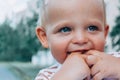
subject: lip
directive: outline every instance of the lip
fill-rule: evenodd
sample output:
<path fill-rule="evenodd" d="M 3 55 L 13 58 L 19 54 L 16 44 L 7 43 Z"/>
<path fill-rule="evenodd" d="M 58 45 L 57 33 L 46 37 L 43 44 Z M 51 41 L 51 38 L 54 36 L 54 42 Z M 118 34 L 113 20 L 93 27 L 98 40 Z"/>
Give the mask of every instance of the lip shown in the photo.
<path fill-rule="evenodd" d="M 83 54 L 84 54 L 89 50 L 76 50 L 72 51 L 68 51 L 67 54 L 76 53 L 77 52 Z"/>

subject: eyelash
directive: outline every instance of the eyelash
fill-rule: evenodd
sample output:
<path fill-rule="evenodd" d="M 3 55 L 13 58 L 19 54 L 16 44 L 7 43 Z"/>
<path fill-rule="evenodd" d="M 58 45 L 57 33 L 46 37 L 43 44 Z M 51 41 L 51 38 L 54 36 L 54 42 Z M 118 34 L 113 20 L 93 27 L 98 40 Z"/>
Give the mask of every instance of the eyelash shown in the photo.
<path fill-rule="evenodd" d="M 72 29 L 70 27 L 66 26 L 61 28 L 60 28 L 58 32 L 67 33 L 71 31 Z"/>
<path fill-rule="evenodd" d="M 87 30 L 90 32 L 98 31 L 100 29 L 98 27 L 94 25 L 91 25 L 87 27 Z M 67 26 L 61 28 L 57 31 L 63 33 L 67 33 L 73 30 L 69 27 Z"/>
<path fill-rule="evenodd" d="M 98 31 L 100 29 L 98 27 L 94 25 L 91 25 L 87 27 L 88 31 L 93 32 L 94 31 Z"/>

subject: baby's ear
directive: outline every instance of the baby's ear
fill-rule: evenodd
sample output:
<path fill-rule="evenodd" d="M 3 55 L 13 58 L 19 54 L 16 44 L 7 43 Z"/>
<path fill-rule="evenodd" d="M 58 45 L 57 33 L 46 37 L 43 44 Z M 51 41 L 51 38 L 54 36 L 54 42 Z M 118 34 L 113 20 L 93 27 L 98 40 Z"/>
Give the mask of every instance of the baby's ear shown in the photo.
<path fill-rule="evenodd" d="M 107 37 L 109 30 L 109 25 L 106 25 L 105 28 L 105 39 Z"/>
<path fill-rule="evenodd" d="M 41 43 L 42 43 L 43 47 L 48 48 L 48 43 L 46 33 L 44 28 L 42 27 L 37 27 L 36 29 L 36 33 L 38 38 Z"/>

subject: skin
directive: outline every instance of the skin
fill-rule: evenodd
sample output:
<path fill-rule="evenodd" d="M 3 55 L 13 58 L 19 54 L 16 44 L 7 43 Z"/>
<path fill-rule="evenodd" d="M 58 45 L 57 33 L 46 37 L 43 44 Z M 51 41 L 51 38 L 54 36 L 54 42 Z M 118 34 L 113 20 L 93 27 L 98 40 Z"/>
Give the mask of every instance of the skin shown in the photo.
<path fill-rule="evenodd" d="M 96 53 L 94 50 L 98 51 L 97 53 L 102 54 L 103 51 L 104 53 L 105 40 L 109 29 L 105 22 L 105 17 L 103 3 L 101 0 L 60 0 L 51 0 L 47 5 L 45 9 L 45 13 L 44 15 L 45 19 L 43 19 L 43 25 L 40 26 L 42 27 L 37 27 L 36 32 L 39 39 L 43 46 L 50 49 L 52 54 L 57 61 L 61 64 L 62 64 L 62 68 L 54 75 L 52 80 L 74 80 L 78 79 L 80 80 L 87 79 L 89 80 L 91 74 L 95 80 L 98 80 L 108 76 L 109 72 L 104 76 L 100 74 L 99 76 L 102 78 L 98 78 L 97 74 L 94 72 L 97 68 L 97 72 L 98 71 L 103 69 L 98 67 L 101 67 L 101 65 L 97 65 L 96 66 L 97 62 L 103 62 L 102 66 L 108 62 L 104 63 L 104 61 L 105 59 L 101 61 L 96 55 L 95 58 L 89 59 L 88 56 L 91 56 Z M 95 60 L 92 59 L 97 59 L 96 62 L 91 62 Z M 108 57 L 106 58 L 110 59 L 112 58 Z M 93 50 L 92 52 L 88 52 L 92 50 Z M 105 58 L 104 55 L 102 55 L 103 57 L 104 58 Z M 90 67 L 92 65 L 95 67 Z M 106 69 L 107 69 L 107 67 L 103 67 Z M 73 72 L 72 73 L 72 74 L 69 73 Z"/>
<path fill-rule="evenodd" d="M 120 69 L 120 60 L 119 62 L 120 59 L 111 55 L 107 54 L 106 54 L 103 52 L 98 51 L 94 50 L 91 50 L 86 53 L 87 54 L 91 55 L 87 57 L 86 60 L 86 61 L 89 66 L 93 65 L 93 67 L 91 67 L 91 73 L 93 76 L 93 80 L 103 80 L 101 79 L 110 80 L 120 80 L 120 72 L 119 74 L 120 70 L 119 67 Z"/>
<path fill-rule="evenodd" d="M 104 12 L 102 5 L 102 1 L 98 0 L 89 1 L 85 0 L 70 0 L 69 2 L 66 0 L 62 0 L 62 3 L 58 1 L 54 0 L 51 0 L 47 6 L 48 7 L 46 10 L 47 17 L 46 18 L 46 26 L 41 28 L 37 28 L 38 36 L 40 40 L 44 47 L 48 48 L 49 47 L 52 53 L 55 58 L 59 63 L 63 63 L 67 56 L 68 56 L 67 52 L 71 52 L 69 53 L 76 52 L 82 52 L 85 50 L 87 51 L 93 49 L 101 51 L 104 51 L 105 39 L 107 35 L 108 30 L 108 26 L 105 26 L 104 15 L 103 10 Z M 41 31 L 43 35 L 41 37 L 40 33 L 41 35 L 40 31 Z M 97 29 L 94 30 L 94 28 L 97 28 Z M 96 4 L 99 3 L 101 4 Z M 92 8 L 95 7 L 97 8 Z M 89 29 L 92 28 L 93 28 L 93 29 Z M 67 31 L 64 30 L 66 29 Z M 98 44 L 99 41 L 99 46 Z M 87 5 L 86 3 L 87 1 Z M 74 11 L 74 15 L 73 13 Z M 86 4 L 83 4 L 84 3 Z M 68 4 L 70 5 L 67 5 Z"/>

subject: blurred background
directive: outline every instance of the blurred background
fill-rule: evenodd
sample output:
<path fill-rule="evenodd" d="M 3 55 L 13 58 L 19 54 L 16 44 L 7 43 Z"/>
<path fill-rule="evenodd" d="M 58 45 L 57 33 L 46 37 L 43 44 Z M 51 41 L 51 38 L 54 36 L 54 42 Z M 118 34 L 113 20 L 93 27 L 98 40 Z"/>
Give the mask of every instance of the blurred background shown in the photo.
<path fill-rule="evenodd" d="M 39 71 L 39 70 L 55 63 L 55 61 L 51 55 L 48 49 L 44 49 L 41 45 L 37 38 L 35 33 L 35 29 L 37 25 L 38 16 L 39 10 L 41 4 L 41 0 L 0 0 L 0 80 L 34 80 L 35 77 Z M 105 0 L 106 4 L 107 22 L 110 26 L 110 32 L 108 38 L 107 36 L 107 41 L 105 49 L 106 52 L 116 52 L 120 51 L 120 0 Z"/>

